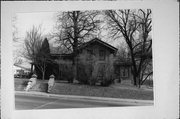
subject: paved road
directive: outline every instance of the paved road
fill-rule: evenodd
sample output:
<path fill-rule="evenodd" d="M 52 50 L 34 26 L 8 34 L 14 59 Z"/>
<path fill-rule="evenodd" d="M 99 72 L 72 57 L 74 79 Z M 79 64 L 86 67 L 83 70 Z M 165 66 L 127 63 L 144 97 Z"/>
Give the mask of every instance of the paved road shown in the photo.
<path fill-rule="evenodd" d="M 78 99 L 59 98 L 53 97 L 47 97 L 49 96 L 44 97 L 40 96 L 26 95 L 20 95 L 16 94 L 15 99 L 15 108 L 18 110 L 35 109 L 53 109 L 70 108 L 81 108 L 98 107 L 107 107 L 124 106 L 128 106 L 128 105 L 111 102 L 108 102 L 96 100 Z"/>

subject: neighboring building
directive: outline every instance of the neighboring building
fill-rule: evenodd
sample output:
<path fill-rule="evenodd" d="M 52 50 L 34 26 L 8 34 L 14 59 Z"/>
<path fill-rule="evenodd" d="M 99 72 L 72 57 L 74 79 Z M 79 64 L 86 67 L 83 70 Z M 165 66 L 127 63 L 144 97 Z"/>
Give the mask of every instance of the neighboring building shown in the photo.
<path fill-rule="evenodd" d="M 20 64 L 14 64 L 13 68 L 14 70 L 14 77 L 17 78 L 29 78 L 30 72 L 31 72 L 30 65 L 27 64 L 29 63 L 24 63 Z"/>

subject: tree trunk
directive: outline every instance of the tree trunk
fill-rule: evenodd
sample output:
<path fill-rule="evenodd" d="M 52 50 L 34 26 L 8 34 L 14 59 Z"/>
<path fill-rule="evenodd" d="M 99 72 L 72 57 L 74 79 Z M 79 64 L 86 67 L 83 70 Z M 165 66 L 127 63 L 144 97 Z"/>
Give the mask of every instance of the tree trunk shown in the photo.
<path fill-rule="evenodd" d="M 74 31 L 74 37 L 73 41 L 74 39 L 73 50 L 73 72 L 74 78 L 69 82 L 72 83 L 73 83 L 74 80 L 77 80 L 77 59 L 76 61 L 77 57 L 77 53 L 78 41 L 78 20 L 77 22 L 78 19 L 79 11 L 74 12 L 76 11 L 73 12 L 73 19 L 74 17 L 73 21 L 74 25 L 73 27 Z"/>
<path fill-rule="evenodd" d="M 73 66 L 73 76 L 74 76 L 70 83 L 74 83 L 72 82 L 77 79 L 77 68 L 75 63 Z"/>
<path fill-rule="evenodd" d="M 132 66 L 132 70 L 134 71 L 132 71 L 134 83 L 135 86 L 137 86 L 137 74 L 138 76 L 136 62 L 134 56 L 133 50 L 131 44 L 128 45 L 130 50 L 131 56 Z"/>
<path fill-rule="evenodd" d="M 134 84 L 134 85 L 139 87 L 140 89 L 141 84 L 140 77 L 135 75 L 133 76 Z"/>
<path fill-rule="evenodd" d="M 137 76 L 138 87 L 140 88 L 141 87 L 141 83 L 140 76 Z"/>
<path fill-rule="evenodd" d="M 44 81 L 45 75 L 45 71 L 43 71 L 42 74 L 42 78 Z"/>
<path fill-rule="evenodd" d="M 73 58 L 73 79 L 69 79 L 69 83 L 73 83 L 74 80 L 77 80 L 77 64 L 76 57 L 76 53 L 74 51 Z"/>
<path fill-rule="evenodd" d="M 60 65 L 59 63 L 58 75 L 58 79 L 61 80 L 61 72 L 62 74 Z"/>
<path fill-rule="evenodd" d="M 137 79 L 135 74 L 133 74 L 133 83 L 136 87 L 137 83 Z"/>

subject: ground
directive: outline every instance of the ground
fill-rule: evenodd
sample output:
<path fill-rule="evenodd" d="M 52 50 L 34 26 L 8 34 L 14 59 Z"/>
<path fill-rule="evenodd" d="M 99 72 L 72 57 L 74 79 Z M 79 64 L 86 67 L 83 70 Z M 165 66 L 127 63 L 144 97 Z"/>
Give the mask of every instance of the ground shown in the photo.
<path fill-rule="evenodd" d="M 112 107 L 137 106 L 149 106 L 153 105 L 153 102 L 149 101 L 144 102 L 144 101 L 131 100 L 127 100 L 107 98 L 90 97 L 80 96 L 75 96 L 61 95 L 59 96 L 51 94 L 51 95 L 43 93 L 38 93 L 38 95 L 35 94 L 31 92 L 25 93 L 20 92 L 16 92 L 15 99 L 15 109 L 19 110 L 40 109 L 55 109 L 74 108 L 86 108 L 105 107 Z"/>
<path fill-rule="evenodd" d="M 119 98 L 130 99 L 149 100 L 153 100 L 153 91 L 152 87 L 145 85 L 140 88 L 133 86 L 130 82 L 126 80 L 127 81 L 122 81 L 120 85 L 120 83 L 116 83 L 109 86 L 110 87 L 94 86 L 84 85 L 76 83 L 70 84 L 66 82 L 58 81 L 56 81 L 56 83 L 52 92 L 50 93 L 54 94 L 67 95 L 71 95 L 90 96 L 102 97 Z M 44 92 L 47 90 L 47 81 L 38 80 L 38 82 L 37 86 L 33 89 L 31 90 L 35 91 L 39 91 Z M 23 91 L 26 85 L 24 82 L 28 80 L 24 79 L 15 79 L 15 89 L 18 91 Z"/>

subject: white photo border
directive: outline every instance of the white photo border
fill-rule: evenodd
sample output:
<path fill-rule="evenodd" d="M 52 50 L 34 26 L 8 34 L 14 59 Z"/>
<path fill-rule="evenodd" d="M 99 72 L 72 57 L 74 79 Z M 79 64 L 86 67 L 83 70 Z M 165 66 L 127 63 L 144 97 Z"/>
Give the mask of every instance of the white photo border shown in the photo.
<path fill-rule="evenodd" d="M 2 104 L 1 102 L 2 112 L 2 119 L 50 119 L 48 118 L 56 119 L 101 119 L 99 118 L 109 119 L 164 119 L 162 118 L 173 119 L 178 118 L 179 108 L 179 54 L 179 40 L 178 33 L 179 35 L 178 25 L 178 6 L 177 2 L 164 2 L 160 1 L 146 2 L 141 1 L 137 2 L 133 1 L 124 1 L 120 2 L 116 1 L 73 1 L 64 2 L 60 1 L 27 1 L 21 2 L 13 1 L 5 2 L 1 1 L 1 68 L 1 79 L 2 81 L 1 92 Z M 67 109 L 63 109 L 55 110 L 57 109 L 45 110 L 29 110 L 27 111 L 23 110 L 21 111 L 15 110 L 14 97 L 14 91 L 13 64 L 13 60 L 12 29 L 12 18 L 15 13 L 42 12 L 46 12 L 76 10 L 94 10 L 117 9 L 140 9 L 138 8 L 147 9 L 152 9 L 153 35 L 153 64 L 154 98 L 154 106 L 126 107 L 100 108 L 93 108 Z"/>

